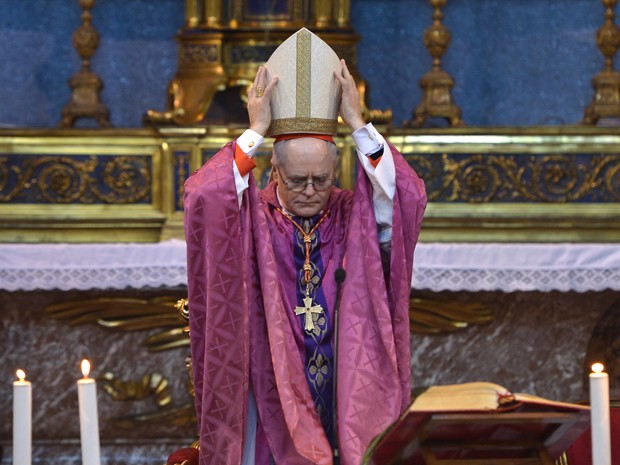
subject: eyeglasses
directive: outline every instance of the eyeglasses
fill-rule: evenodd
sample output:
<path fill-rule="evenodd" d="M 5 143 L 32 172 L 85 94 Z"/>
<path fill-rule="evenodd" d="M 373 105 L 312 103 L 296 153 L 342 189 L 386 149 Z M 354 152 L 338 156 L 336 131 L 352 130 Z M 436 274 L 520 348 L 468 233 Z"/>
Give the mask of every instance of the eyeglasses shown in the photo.
<path fill-rule="evenodd" d="M 329 178 L 325 176 L 321 176 L 317 177 L 314 177 L 309 180 L 307 178 L 299 177 L 295 177 L 287 180 L 287 179 L 282 178 L 282 181 L 291 192 L 300 193 L 304 191 L 308 185 L 312 185 L 315 191 L 324 191 L 330 188 L 333 184 L 334 179 Z"/>

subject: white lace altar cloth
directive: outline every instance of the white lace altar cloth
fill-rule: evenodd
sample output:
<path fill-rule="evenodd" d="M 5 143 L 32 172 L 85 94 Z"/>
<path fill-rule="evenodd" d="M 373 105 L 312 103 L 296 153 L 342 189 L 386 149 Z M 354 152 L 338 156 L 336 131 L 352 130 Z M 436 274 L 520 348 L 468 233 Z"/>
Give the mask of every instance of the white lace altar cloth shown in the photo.
<path fill-rule="evenodd" d="M 420 243 L 416 250 L 412 288 L 436 291 L 584 291 L 620 290 L 620 244 L 470 244 Z M 158 243 L 135 244 L 0 244 L 0 289 L 9 291 L 26 290 L 73 290 L 175 287 L 186 285 L 186 246 L 182 240 L 170 240 Z"/>

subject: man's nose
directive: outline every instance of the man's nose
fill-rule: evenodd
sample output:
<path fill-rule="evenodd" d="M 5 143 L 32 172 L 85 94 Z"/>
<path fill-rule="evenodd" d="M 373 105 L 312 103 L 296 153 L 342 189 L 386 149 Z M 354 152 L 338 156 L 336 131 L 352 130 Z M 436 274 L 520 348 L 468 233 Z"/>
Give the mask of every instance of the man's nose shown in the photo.
<path fill-rule="evenodd" d="M 310 181 L 306 183 L 306 184 L 303 191 L 302 192 L 306 195 L 311 195 L 315 193 L 316 191 L 316 190 L 312 181 Z"/>

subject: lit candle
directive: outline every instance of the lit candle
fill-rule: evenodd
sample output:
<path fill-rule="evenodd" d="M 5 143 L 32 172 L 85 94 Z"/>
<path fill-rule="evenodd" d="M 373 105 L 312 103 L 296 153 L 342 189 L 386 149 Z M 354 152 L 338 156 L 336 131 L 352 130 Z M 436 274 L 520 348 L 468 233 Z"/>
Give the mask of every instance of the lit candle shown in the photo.
<path fill-rule="evenodd" d="M 18 380 L 14 381 L 13 388 L 13 465 L 31 465 L 31 449 L 32 427 L 31 421 L 32 413 L 32 387 L 30 382 L 25 380 L 25 372 L 19 368 L 16 373 Z"/>
<path fill-rule="evenodd" d="M 81 367 L 84 378 L 77 381 L 79 406 L 80 429 L 82 458 L 82 465 L 100 465 L 100 450 L 98 420 L 96 383 L 94 379 L 88 377 L 90 370 L 90 364 L 87 360 L 83 360 Z"/>
<path fill-rule="evenodd" d="M 609 385 L 607 373 L 603 372 L 604 366 L 600 363 L 596 363 L 592 365 L 592 372 L 589 376 L 591 415 L 592 460 L 592 465 L 611 465 L 610 424 Z"/>

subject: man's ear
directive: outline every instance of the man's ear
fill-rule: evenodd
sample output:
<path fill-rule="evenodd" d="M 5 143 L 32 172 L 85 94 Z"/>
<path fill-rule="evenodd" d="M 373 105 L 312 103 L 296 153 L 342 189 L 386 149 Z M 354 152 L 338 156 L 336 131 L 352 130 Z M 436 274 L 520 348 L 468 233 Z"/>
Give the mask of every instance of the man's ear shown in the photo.
<path fill-rule="evenodd" d="M 277 167 L 272 165 L 272 166 L 269 178 L 269 182 L 278 180 L 278 174 Z"/>

